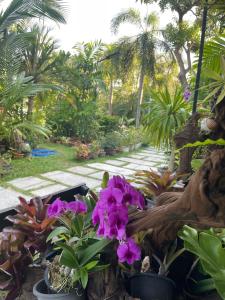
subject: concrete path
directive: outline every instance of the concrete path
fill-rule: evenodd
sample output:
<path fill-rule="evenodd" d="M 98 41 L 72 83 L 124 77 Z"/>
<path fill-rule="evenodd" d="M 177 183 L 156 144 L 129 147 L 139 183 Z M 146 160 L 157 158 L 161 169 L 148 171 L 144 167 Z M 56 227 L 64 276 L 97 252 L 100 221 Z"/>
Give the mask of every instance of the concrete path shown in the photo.
<path fill-rule="evenodd" d="M 7 182 L 9 188 L 0 187 L 0 212 L 18 205 L 18 196 L 20 195 L 29 200 L 33 196 L 47 196 L 53 193 L 58 192 L 73 186 L 85 183 L 89 187 L 93 189 L 97 189 L 101 186 L 101 181 L 104 171 L 109 171 L 110 176 L 117 175 L 121 175 L 130 178 L 138 170 L 146 170 L 150 169 L 157 170 L 157 167 L 164 166 L 167 164 L 167 159 L 164 153 L 156 150 L 153 148 L 144 148 L 134 154 L 130 153 L 123 157 L 107 160 L 107 159 L 102 163 L 92 163 L 89 161 L 86 165 L 78 166 L 61 171 L 59 170 L 42 174 L 38 176 L 32 176 L 24 178 L 20 178 Z"/>

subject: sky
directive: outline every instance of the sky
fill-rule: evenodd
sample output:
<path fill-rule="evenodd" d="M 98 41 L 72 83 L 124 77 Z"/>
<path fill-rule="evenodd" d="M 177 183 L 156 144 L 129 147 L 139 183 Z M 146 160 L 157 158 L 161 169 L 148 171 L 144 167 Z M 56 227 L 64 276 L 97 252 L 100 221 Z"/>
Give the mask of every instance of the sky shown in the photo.
<path fill-rule="evenodd" d="M 146 6 L 135 0 L 64 0 L 67 4 L 67 24 L 63 25 L 62 24 L 58 25 L 56 23 L 45 21 L 45 24 L 49 27 L 53 29 L 51 34 L 58 42 L 60 48 L 67 51 L 71 51 L 74 45 L 79 42 L 86 42 L 96 40 L 102 40 L 102 42 L 108 43 L 116 41 L 120 37 L 138 34 L 134 26 L 130 25 L 122 25 L 118 35 L 116 36 L 111 33 L 110 26 L 111 19 L 117 15 L 120 11 L 131 7 L 139 9 L 144 17 L 147 12 L 157 12 L 160 18 L 160 28 L 164 28 L 167 23 L 171 22 L 174 16 L 169 10 L 162 14 L 156 4 Z M 0 7 L 4 9 L 12 0 L 3 0 Z"/>
<path fill-rule="evenodd" d="M 144 16 L 147 11 L 151 12 L 155 11 L 159 13 L 160 19 L 160 27 L 164 27 L 167 23 L 171 21 L 173 17 L 172 13 L 168 11 L 163 14 L 159 12 L 159 9 L 157 5 L 148 5 L 148 6 L 138 3 L 134 0 L 67 0 L 68 5 L 67 24 L 58 26 L 54 23 L 49 26 L 54 27 L 52 34 L 58 41 L 60 48 L 66 50 L 70 51 L 77 42 L 86 42 L 96 40 L 102 40 L 102 42 L 108 43 L 112 42 L 125 35 L 135 35 L 137 32 L 134 26 L 130 25 L 123 25 L 117 36 L 116 36 L 111 33 L 110 26 L 111 19 L 122 10 L 131 7 L 139 9 Z"/>

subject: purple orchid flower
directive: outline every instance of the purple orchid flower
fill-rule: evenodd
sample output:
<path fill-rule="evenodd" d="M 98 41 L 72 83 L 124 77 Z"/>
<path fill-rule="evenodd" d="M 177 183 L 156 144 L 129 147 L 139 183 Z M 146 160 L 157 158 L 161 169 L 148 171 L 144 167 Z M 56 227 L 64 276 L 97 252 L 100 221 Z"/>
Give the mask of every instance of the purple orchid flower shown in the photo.
<path fill-rule="evenodd" d="M 190 88 L 186 88 L 183 95 L 186 102 L 187 101 L 190 99 L 191 95 L 192 95 L 190 90 L 188 89 Z"/>
<path fill-rule="evenodd" d="M 131 265 L 132 264 L 136 261 L 140 260 L 141 256 L 141 250 L 132 238 L 128 238 L 126 242 L 120 244 L 117 249 L 117 253 L 119 260 L 120 263 L 126 262 Z"/>
<path fill-rule="evenodd" d="M 76 214 L 82 214 L 87 212 L 87 206 L 85 202 L 77 200 L 78 201 L 72 201 L 74 202 L 67 203 L 66 208 L 67 211 L 70 211 Z"/>
<path fill-rule="evenodd" d="M 47 213 L 48 215 L 48 217 L 58 217 L 64 213 L 66 208 L 66 203 L 59 198 L 57 198 L 53 203 L 49 205 Z"/>
<path fill-rule="evenodd" d="M 113 205 L 120 204 L 122 203 L 123 195 L 122 191 L 120 189 L 111 187 L 107 187 L 109 188 L 103 189 L 100 193 L 100 206 L 108 207 L 109 208 Z"/>

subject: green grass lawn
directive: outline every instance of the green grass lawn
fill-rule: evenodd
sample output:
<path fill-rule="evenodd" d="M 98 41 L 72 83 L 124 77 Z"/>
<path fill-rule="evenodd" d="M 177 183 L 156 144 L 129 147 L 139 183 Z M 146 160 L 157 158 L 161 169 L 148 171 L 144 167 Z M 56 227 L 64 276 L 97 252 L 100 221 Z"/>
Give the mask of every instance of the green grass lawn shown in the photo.
<path fill-rule="evenodd" d="M 42 173 L 58 170 L 63 170 L 72 167 L 76 165 L 80 165 L 85 164 L 89 162 L 102 161 L 112 158 L 112 157 L 108 156 L 107 157 L 99 158 L 95 160 L 83 161 L 77 161 L 74 157 L 74 151 L 73 147 L 49 143 L 45 144 L 39 145 L 39 148 L 45 148 L 57 151 L 57 155 L 46 157 L 41 158 L 37 157 L 29 158 L 25 158 L 12 160 L 12 168 L 11 172 L 7 175 L 0 179 L 0 184 L 4 184 L 4 182 L 17 178 L 38 175 Z M 113 157 L 125 156 L 128 154 L 122 153 Z"/>

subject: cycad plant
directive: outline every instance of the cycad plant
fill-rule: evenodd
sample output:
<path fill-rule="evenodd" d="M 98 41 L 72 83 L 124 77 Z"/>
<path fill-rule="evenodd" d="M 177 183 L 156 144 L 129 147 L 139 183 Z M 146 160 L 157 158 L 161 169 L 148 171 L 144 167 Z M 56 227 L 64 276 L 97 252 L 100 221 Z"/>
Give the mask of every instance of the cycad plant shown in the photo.
<path fill-rule="evenodd" d="M 174 152 L 175 148 L 174 144 L 173 137 L 177 130 L 181 128 L 185 123 L 188 117 L 190 110 L 190 105 L 184 100 L 183 95 L 183 91 L 177 87 L 172 94 L 166 86 L 164 90 L 158 91 L 151 91 L 151 97 L 149 102 L 144 105 L 146 113 L 143 119 L 144 126 L 145 132 L 149 137 L 151 144 L 158 147 L 166 147 L 171 150 L 170 169 L 172 171 L 174 167 Z"/>
<path fill-rule="evenodd" d="M 113 18 L 111 24 L 112 30 L 116 35 L 120 27 L 123 23 L 129 23 L 135 25 L 140 31 L 138 35 L 130 37 L 125 37 L 120 40 L 118 44 L 120 50 L 121 62 L 127 72 L 129 72 L 130 68 L 136 59 L 140 65 L 139 83 L 137 104 L 136 119 L 136 127 L 140 126 L 141 109 L 141 105 L 143 101 L 143 95 L 144 81 L 146 76 L 149 75 L 153 76 L 154 72 L 155 58 L 155 52 L 158 41 L 155 35 L 159 32 L 158 27 L 158 16 L 154 13 L 148 14 L 142 19 L 139 11 L 131 8 L 130 9 L 123 11 Z"/>

